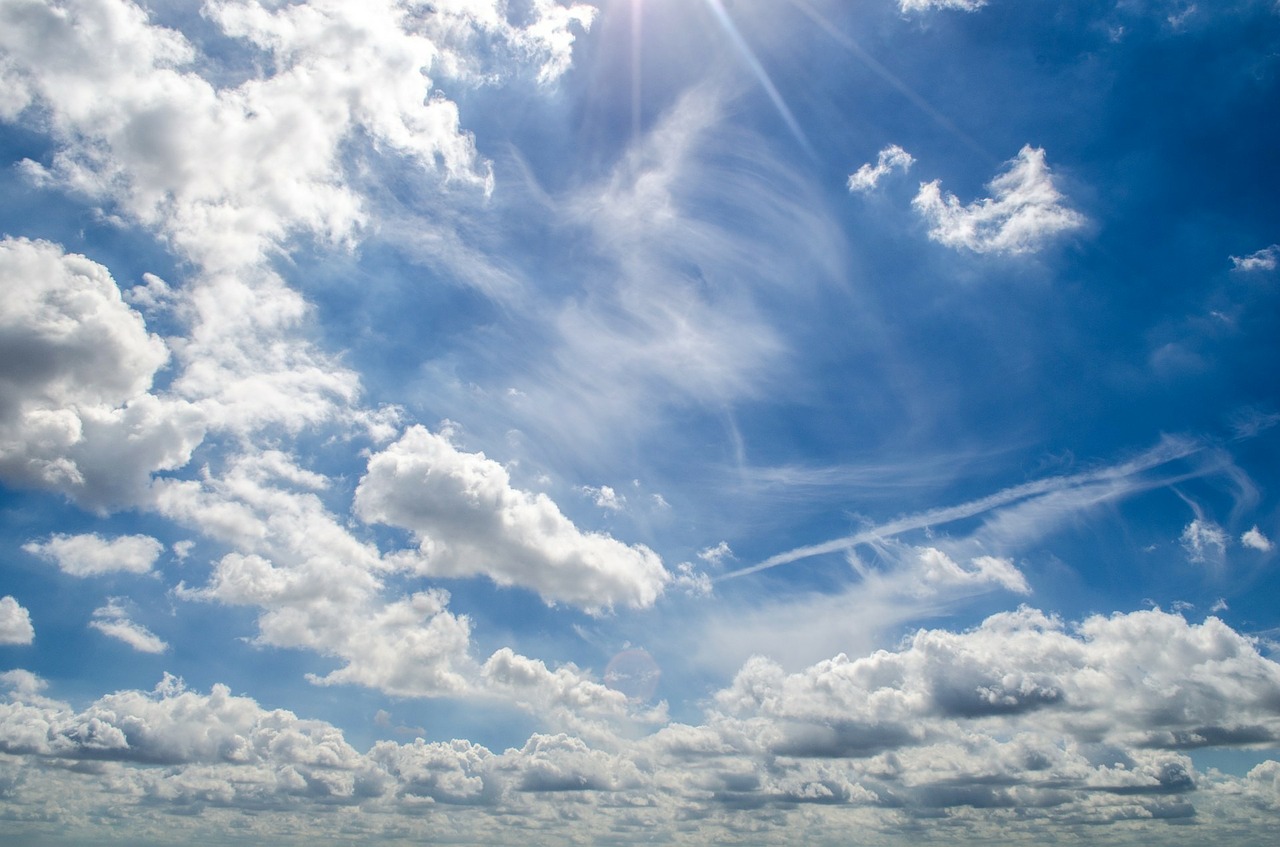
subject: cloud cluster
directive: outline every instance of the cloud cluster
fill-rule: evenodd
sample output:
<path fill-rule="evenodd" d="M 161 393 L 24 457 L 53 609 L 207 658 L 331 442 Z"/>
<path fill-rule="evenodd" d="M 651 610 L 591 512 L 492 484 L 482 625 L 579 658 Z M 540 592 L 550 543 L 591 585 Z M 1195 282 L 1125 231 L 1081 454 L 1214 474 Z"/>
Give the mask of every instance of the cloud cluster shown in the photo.
<path fill-rule="evenodd" d="M 150 392 L 155 375 L 170 357 L 164 343 L 148 331 L 141 316 L 125 303 L 107 269 L 81 255 L 68 254 L 49 242 L 5 238 L 0 244 L 0 477 L 9 483 L 58 491 L 94 509 L 137 502 L 152 472 L 183 466 L 204 434 L 199 414 L 185 402 L 160 397 Z"/>
<path fill-rule="evenodd" d="M 1063 204 L 1064 198 L 1055 186 L 1045 160 L 1045 150 L 1025 145 L 1008 165 L 1008 169 L 987 185 L 993 196 L 964 205 L 954 194 L 943 194 L 938 180 L 922 185 L 912 204 L 930 225 L 930 238 L 946 246 L 968 249 L 978 253 L 1004 253 L 1015 254 L 1033 252 L 1054 236 L 1084 227 L 1085 217 Z"/>
<path fill-rule="evenodd" d="M 1028 834 L 1043 826 L 1224 815 L 1241 822 L 1278 808 L 1276 762 L 1263 763 L 1242 779 L 1197 771 L 1185 751 L 1198 747 L 1280 743 L 1280 666 L 1260 655 L 1254 643 L 1213 618 L 1199 624 L 1156 611 L 1089 618 L 1073 628 L 1030 608 L 994 616 L 971 631 L 921 630 L 897 648 L 855 658 L 838 656 L 789 675 L 764 658 L 751 661 L 712 699 L 701 725 L 670 723 L 646 735 L 609 734 L 597 723 L 589 734 L 533 734 L 524 745 L 497 752 L 469 741 L 378 742 L 361 754 L 331 725 L 264 708 L 219 686 L 199 695 L 169 676 L 152 692 L 126 691 L 104 697 L 81 712 L 42 695 L 42 681 L 20 670 L 3 675 L 10 701 L 0 707 L 0 749 L 18 762 L 68 763 L 60 783 L 94 786 L 72 772 L 91 765 L 116 796 L 112 804 L 145 815 L 148 810 L 272 809 L 278 812 L 354 808 L 400 826 L 428 807 L 438 816 L 464 811 L 468 839 L 519 814 L 531 832 L 561 826 L 568 814 L 581 831 L 596 833 L 641 824 L 647 834 L 680 832 L 682 820 L 729 828 L 754 825 L 756 843 L 784 843 L 787 827 L 802 823 L 818 843 L 835 843 L 853 814 L 870 825 L 924 823 L 943 813 L 975 836 L 991 826 Z M 506 651 L 489 660 L 485 673 L 516 687 L 559 676 L 557 699 L 593 703 L 607 712 L 620 693 L 579 683 Z M 37 804 L 49 783 L 16 783 L 10 797 L 16 809 Z"/>
<path fill-rule="evenodd" d="M 513 488 L 505 468 L 481 454 L 460 451 L 444 436 L 415 425 L 387 449 L 373 456 L 355 494 L 355 509 L 361 519 L 410 529 L 417 539 L 421 572 L 448 577 L 487 576 L 500 585 L 517 585 L 534 590 L 548 602 L 568 602 L 594 611 L 618 605 L 642 608 L 654 604 L 670 577 L 658 556 L 643 545 L 628 546 L 606 535 L 580 531 L 547 496 Z"/>

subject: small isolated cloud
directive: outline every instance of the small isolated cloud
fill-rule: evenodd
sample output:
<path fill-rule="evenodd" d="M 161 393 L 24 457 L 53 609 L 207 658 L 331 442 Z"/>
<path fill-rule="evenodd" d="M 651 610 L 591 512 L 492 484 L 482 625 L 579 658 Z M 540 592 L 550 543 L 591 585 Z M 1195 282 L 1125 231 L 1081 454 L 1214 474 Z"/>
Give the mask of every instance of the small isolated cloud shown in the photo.
<path fill-rule="evenodd" d="M 1257 251 L 1245 257 L 1230 256 L 1233 266 L 1233 270 L 1244 272 L 1261 271 L 1270 271 L 1275 270 L 1280 262 L 1280 245 L 1273 245 Z"/>
<path fill-rule="evenodd" d="M 20 645 L 31 644 L 34 640 L 34 631 L 28 610 L 19 604 L 13 596 L 6 596 L 0 599 L 0 644 L 13 645 Z"/>
<path fill-rule="evenodd" d="M 90 626 L 104 634 L 120 641 L 140 652 L 152 654 L 164 653 L 168 648 L 168 644 L 142 625 L 132 621 L 121 600 L 112 597 L 106 605 L 95 610 Z"/>
<path fill-rule="evenodd" d="M 22 547 L 25 551 L 56 565 L 65 573 L 81 578 L 119 572 L 142 574 L 148 573 L 165 547 L 156 539 L 143 535 L 124 536 L 113 539 L 105 539 L 96 534 L 68 535 L 58 534 L 43 542 L 29 542 Z"/>
<path fill-rule="evenodd" d="M 895 170 L 908 171 L 916 160 L 901 147 L 895 144 L 886 147 L 880 151 L 875 165 L 868 163 L 864 164 L 848 178 L 848 187 L 851 192 L 867 193 L 874 189 L 882 178 Z"/>
<path fill-rule="evenodd" d="M 1037 251 L 1050 237 L 1085 226 L 1086 217 L 1062 204 L 1065 198 L 1055 187 L 1045 160 L 1045 150 L 1025 145 L 1009 164 L 1008 169 L 987 184 L 992 196 L 965 205 L 953 194 L 943 194 L 939 180 L 922 184 L 912 204 L 930 225 L 930 238 L 953 248 L 964 248 L 980 253 L 1024 253 Z"/>
<path fill-rule="evenodd" d="M 1240 541 L 1243 546 L 1263 552 L 1270 552 L 1273 548 L 1273 542 L 1263 534 L 1256 525 L 1242 535 Z"/>
<path fill-rule="evenodd" d="M 619 494 L 610 486 L 595 487 L 591 486 L 583 486 L 580 490 L 587 496 L 592 498 L 596 506 L 610 511 L 619 512 L 625 508 L 626 502 L 625 496 Z"/>
<path fill-rule="evenodd" d="M 1216 523 L 1197 518 L 1186 526 L 1180 538 L 1182 545 L 1191 561 L 1201 563 L 1212 561 L 1220 561 L 1225 554 L 1228 538 L 1226 532 Z"/>
<path fill-rule="evenodd" d="M 713 566 L 720 566 L 727 560 L 736 558 L 732 550 L 726 541 L 723 540 L 713 547 L 709 547 L 699 552 L 697 557 Z"/>
<path fill-rule="evenodd" d="M 711 578 L 704 572 L 696 570 L 692 563 L 685 562 L 677 565 L 677 573 L 674 580 L 674 585 L 677 589 L 694 596 L 710 596 L 713 592 L 713 584 Z"/>
<path fill-rule="evenodd" d="M 986 5 L 987 0 L 899 0 L 900 9 L 904 12 L 924 12 L 936 9 L 952 9 L 973 12 Z"/>

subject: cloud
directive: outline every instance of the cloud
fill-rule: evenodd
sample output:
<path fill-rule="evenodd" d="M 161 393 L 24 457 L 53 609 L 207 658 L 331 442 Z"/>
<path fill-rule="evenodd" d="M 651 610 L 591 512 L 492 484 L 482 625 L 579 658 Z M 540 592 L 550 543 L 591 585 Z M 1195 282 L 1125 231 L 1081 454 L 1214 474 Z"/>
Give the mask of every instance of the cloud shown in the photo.
<path fill-rule="evenodd" d="M 626 497 L 617 493 L 612 487 L 608 486 L 595 487 L 591 486 L 584 486 L 580 489 L 584 495 L 592 498 L 597 507 L 610 511 L 619 512 L 626 508 Z"/>
<path fill-rule="evenodd" d="M 80 577 L 96 576 L 116 572 L 139 574 L 149 573 L 164 547 L 157 539 L 142 535 L 123 536 L 107 540 L 96 534 L 69 535 L 57 534 L 42 542 L 29 542 L 22 547 L 25 551 L 56 565 L 65 573 Z"/>
<path fill-rule="evenodd" d="M 1262 533 L 1256 525 L 1241 535 L 1240 541 L 1243 546 L 1262 552 L 1270 552 L 1273 548 L 1273 544 L 1269 538 Z"/>
<path fill-rule="evenodd" d="M 924 12 L 936 9 L 955 9 L 965 11 L 975 11 L 986 5 L 987 0 L 899 0 L 900 9 L 904 12 Z"/>
<path fill-rule="evenodd" d="M 205 434 L 199 412 L 188 404 L 149 393 L 155 375 L 170 357 L 163 341 L 147 331 L 142 317 L 125 303 L 107 269 L 83 256 L 67 253 L 49 242 L 7 238 L 0 240 L 0 424 L 0 477 L 12 483 L 55 490 L 95 509 L 137 502 L 152 472 L 182 467 Z"/>
<path fill-rule="evenodd" d="M 168 648 L 168 644 L 142 625 L 132 621 L 122 602 L 117 598 L 111 598 L 106 605 L 95 610 L 89 626 L 110 637 L 121 641 L 139 652 L 157 654 L 165 652 Z"/>
<path fill-rule="evenodd" d="M 31 644 L 34 640 L 35 634 L 28 610 L 19 604 L 13 596 L 5 596 L 0 599 L 0 644 L 17 645 Z"/>
<path fill-rule="evenodd" d="M 1149 843 L 1160 820 L 1174 815 L 1262 822 L 1278 804 L 1276 762 L 1263 762 L 1243 777 L 1198 772 L 1186 751 L 1203 746 L 1245 747 L 1280 742 L 1280 666 L 1259 654 L 1255 644 L 1213 617 L 1198 625 L 1159 610 L 1091 617 L 1072 627 L 1032 608 L 996 615 L 965 632 L 920 629 L 894 649 L 839 656 L 788 674 L 766 659 L 753 659 L 708 702 L 701 724 L 670 723 L 648 734 L 595 723 L 590 735 L 539 732 L 499 753 L 467 740 L 380 742 L 360 753 L 334 725 L 263 707 L 220 684 L 201 694 L 168 675 L 150 692 L 123 690 L 78 709 L 44 695 L 45 682 L 23 670 L 0 675 L 9 697 L 0 706 L 0 779 L 15 766 L 29 775 L 8 787 L 6 801 L 21 807 L 59 797 L 61 812 L 77 819 L 90 808 L 111 808 L 137 829 L 187 810 L 202 832 L 222 825 L 221 811 L 297 813 L 295 833 L 309 832 L 319 812 L 329 832 L 343 809 L 360 809 L 350 826 L 378 820 L 404 836 L 405 827 L 446 825 L 462 840 L 486 844 L 516 816 L 532 832 L 560 832 L 566 818 L 592 833 L 636 829 L 648 836 L 680 832 L 693 820 L 720 827 L 753 827 L 752 843 L 790 844 L 799 825 L 811 843 L 843 843 L 851 819 L 886 827 L 963 816 L 974 827 L 1028 835 L 1045 827 L 1122 822 L 1136 839 Z M 622 707 L 623 694 L 506 652 L 496 653 L 487 668 L 495 683 L 568 704 L 586 702 L 606 717 Z"/>
<path fill-rule="evenodd" d="M 848 178 L 848 189 L 852 192 L 866 193 L 875 189 L 881 178 L 896 170 L 906 173 L 916 160 L 901 147 L 895 144 L 884 148 L 879 152 L 877 162 L 874 166 L 869 163 L 863 165 Z"/>
<path fill-rule="evenodd" d="M 1197 563 L 1220 562 L 1225 554 L 1225 550 L 1229 539 L 1222 527 L 1211 521 L 1196 518 L 1185 527 L 1180 537 L 1180 541 L 1190 560 Z"/>
<path fill-rule="evenodd" d="M 642 545 L 628 546 L 607 535 L 580 531 L 547 496 L 513 488 L 505 468 L 480 453 L 466 453 L 454 447 L 447 438 L 414 425 L 396 443 L 372 457 L 355 494 L 355 511 L 364 521 L 408 528 L 418 539 L 417 562 L 424 573 L 446 577 L 487 576 L 500 585 L 517 585 L 532 589 L 549 602 L 568 602 L 596 612 L 619 604 L 642 609 L 653 604 L 671 577 L 657 555 Z"/>
<path fill-rule="evenodd" d="M 955 195 L 943 195 L 938 180 L 922 184 L 913 205 L 930 226 L 930 238 L 946 246 L 969 249 L 975 252 L 1016 254 L 1034 252 L 1053 236 L 1084 227 L 1086 220 L 1083 215 L 1063 205 L 1064 198 L 1055 186 L 1045 161 L 1045 150 L 1027 145 L 1022 148 L 1006 170 L 986 186 L 994 195 L 963 206 Z"/>
<path fill-rule="evenodd" d="M 1268 271 L 1274 270 L 1280 260 L 1280 245 L 1271 245 L 1245 257 L 1230 256 L 1233 265 L 1233 269 L 1241 272 Z"/>

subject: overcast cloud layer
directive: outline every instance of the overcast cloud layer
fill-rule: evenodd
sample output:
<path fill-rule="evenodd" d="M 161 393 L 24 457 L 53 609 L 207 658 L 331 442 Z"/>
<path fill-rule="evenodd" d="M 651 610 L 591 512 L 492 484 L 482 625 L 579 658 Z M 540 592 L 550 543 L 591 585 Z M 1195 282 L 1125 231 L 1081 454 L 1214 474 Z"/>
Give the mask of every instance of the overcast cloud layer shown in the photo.
<path fill-rule="evenodd" d="M 0 0 L 0 819 L 1 844 L 413 844 L 756 844 L 1061 843 L 1266 845 L 1280 816 L 1280 677 L 1275 537 L 1280 537 L 1277 175 L 1280 8 L 1270 1 L 1089 0 L 1054 12 L 1014 0 L 599 0 L 367 0 Z"/>

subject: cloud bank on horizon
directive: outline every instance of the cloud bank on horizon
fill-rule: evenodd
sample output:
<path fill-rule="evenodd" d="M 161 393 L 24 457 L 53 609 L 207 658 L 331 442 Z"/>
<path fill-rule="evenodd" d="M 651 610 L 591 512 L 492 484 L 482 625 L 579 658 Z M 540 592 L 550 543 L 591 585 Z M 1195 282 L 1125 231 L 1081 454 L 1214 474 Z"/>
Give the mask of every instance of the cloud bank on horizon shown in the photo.
<path fill-rule="evenodd" d="M 474 2 L 197 0 L 0 0 L 0 542 L 0 810 L 7 844 L 313 843 L 319 838 L 414 844 L 446 830 L 457 843 L 846 843 L 851 827 L 886 845 L 914 842 L 1149 843 L 1190 833 L 1226 845 L 1264 845 L 1280 809 L 1280 588 L 1273 539 L 1280 535 L 1275 168 L 1280 11 L 1268 0 L 1217 4 L 1091 0 L 1051 18 L 1012 0 Z"/>

